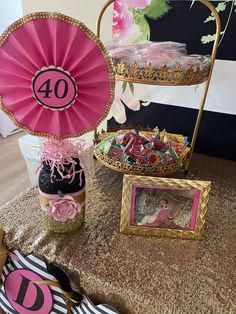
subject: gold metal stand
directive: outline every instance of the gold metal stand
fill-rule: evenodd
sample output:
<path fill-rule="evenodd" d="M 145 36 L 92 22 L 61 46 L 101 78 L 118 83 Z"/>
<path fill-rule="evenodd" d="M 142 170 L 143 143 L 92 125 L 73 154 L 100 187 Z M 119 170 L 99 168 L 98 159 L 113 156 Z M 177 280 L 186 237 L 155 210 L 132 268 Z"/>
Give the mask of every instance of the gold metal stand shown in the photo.
<path fill-rule="evenodd" d="M 213 16 L 214 16 L 216 24 L 216 35 L 212 51 L 211 58 L 211 65 L 208 79 L 205 84 L 205 89 L 201 102 L 199 109 L 198 116 L 196 121 L 193 135 L 191 143 L 191 153 L 187 162 L 185 166 L 185 171 L 188 171 L 191 161 L 199 130 L 201 120 L 205 105 L 207 95 L 209 88 L 211 78 L 216 57 L 219 42 L 221 29 L 221 23 L 220 18 L 214 6 L 207 0 L 198 0 L 202 3 L 208 7 L 211 11 Z"/>
<path fill-rule="evenodd" d="M 197 0 L 210 9 L 211 13 L 215 20 L 216 26 L 216 32 L 214 44 L 212 50 L 211 57 L 211 61 L 210 68 L 208 74 L 204 79 L 205 83 L 205 87 L 204 91 L 199 108 L 191 143 L 191 151 L 187 160 L 185 164 L 185 171 L 188 171 L 194 149 L 196 142 L 203 113 L 211 79 L 215 61 L 220 37 L 221 28 L 221 24 L 219 16 L 214 6 L 210 2 L 209 0 Z M 97 35 L 100 39 L 101 31 L 101 25 L 103 16 L 105 12 L 110 5 L 116 1 L 114 0 L 108 0 L 104 5 L 101 10 L 98 17 L 97 22 L 96 31 L 97 29 Z M 193 85 L 197 82 L 192 79 L 188 82 L 185 80 L 183 85 L 181 82 L 175 82 L 172 84 L 166 84 L 167 85 L 176 85 L 180 86 L 185 85 Z M 138 83 L 142 83 L 149 84 L 147 79 L 143 80 L 139 80 L 128 78 L 127 81 L 132 81 Z M 126 78 L 121 76 L 117 74 L 116 79 L 122 80 L 126 80 Z M 165 85 L 160 83 L 160 81 L 156 83 L 150 80 L 150 84 Z M 97 138 L 97 130 L 95 130 L 95 138 Z"/>
<path fill-rule="evenodd" d="M 116 1 L 117 0 L 108 0 L 104 5 L 101 10 L 97 19 L 96 28 L 96 34 L 99 39 L 101 35 L 101 24 L 103 16 L 105 12 L 110 5 Z"/>

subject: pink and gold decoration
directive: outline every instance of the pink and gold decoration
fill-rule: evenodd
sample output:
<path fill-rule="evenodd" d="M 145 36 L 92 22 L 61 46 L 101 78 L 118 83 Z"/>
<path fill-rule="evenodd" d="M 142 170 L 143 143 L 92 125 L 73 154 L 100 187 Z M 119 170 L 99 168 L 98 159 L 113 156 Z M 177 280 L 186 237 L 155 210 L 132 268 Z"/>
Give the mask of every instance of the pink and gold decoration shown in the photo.
<path fill-rule="evenodd" d="M 81 22 L 72 18 L 59 13 L 38 12 L 28 15 L 12 24 L 3 34 L 0 39 L 0 101 L 1 109 L 11 117 L 17 126 L 24 129 L 33 135 L 51 137 L 58 139 L 77 137 L 96 128 L 107 115 L 114 98 L 114 80 L 112 63 L 105 48 L 99 39 Z"/>

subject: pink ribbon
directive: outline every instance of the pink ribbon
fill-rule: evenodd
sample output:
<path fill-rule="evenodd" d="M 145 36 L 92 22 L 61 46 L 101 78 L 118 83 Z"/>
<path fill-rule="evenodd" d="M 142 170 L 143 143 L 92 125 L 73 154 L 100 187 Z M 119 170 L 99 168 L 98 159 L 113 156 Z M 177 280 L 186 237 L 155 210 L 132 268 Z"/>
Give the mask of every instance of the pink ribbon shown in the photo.
<path fill-rule="evenodd" d="M 81 164 L 81 169 L 76 171 L 76 167 L 77 163 L 75 159 L 80 159 L 81 154 L 84 149 L 85 145 L 85 141 L 81 139 L 77 140 L 78 141 L 73 142 L 69 140 L 60 140 L 48 139 L 43 141 L 43 146 L 40 152 L 41 166 L 38 168 L 42 170 L 43 164 L 49 165 L 51 172 L 51 181 L 53 184 L 53 179 L 56 177 L 55 170 L 60 174 L 61 180 L 68 179 L 70 184 L 75 178 L 76 174 L 80 173 L 80 187 L 82 183 L 83 166 Z"/>

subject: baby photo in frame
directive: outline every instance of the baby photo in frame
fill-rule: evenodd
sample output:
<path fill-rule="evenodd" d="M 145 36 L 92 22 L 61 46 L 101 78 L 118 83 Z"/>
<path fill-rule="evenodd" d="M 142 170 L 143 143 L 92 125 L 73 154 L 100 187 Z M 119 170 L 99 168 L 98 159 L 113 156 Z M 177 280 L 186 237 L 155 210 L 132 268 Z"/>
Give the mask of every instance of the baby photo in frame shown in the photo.
<path fill-rule="evenodd" d="M 211 182 L 205 181 L 148 177 L 129 175 L 125 175 L 123 181 L 122 203 L 120 229 L 121 233 L 126 233 L 142 235 L 176 237 L 180 238 L 195 239 L 201 239 L 203 234 L 204 226 L 206 217 L 209 194 L 211 187 Z"/>

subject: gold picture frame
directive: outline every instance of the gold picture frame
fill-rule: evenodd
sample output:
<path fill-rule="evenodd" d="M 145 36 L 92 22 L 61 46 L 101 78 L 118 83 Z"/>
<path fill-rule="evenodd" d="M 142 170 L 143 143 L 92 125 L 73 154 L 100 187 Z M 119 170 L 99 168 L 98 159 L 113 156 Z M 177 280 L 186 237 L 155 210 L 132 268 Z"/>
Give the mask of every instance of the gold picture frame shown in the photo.
<path fill-rule="evenodd" d="M 120 233 L 151 236 L 179 238 L 200 240 L 203 235 L 206 218 L 207 206 L 209 199 L 209 195 L 211 188 L 211 182 L 207 181 L 187 180 L 181 179 L 154 177 L 148 177 L 132 175 L 124 175 L 123 182 L 120 228 Z"/>

